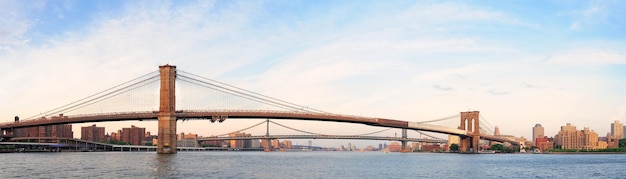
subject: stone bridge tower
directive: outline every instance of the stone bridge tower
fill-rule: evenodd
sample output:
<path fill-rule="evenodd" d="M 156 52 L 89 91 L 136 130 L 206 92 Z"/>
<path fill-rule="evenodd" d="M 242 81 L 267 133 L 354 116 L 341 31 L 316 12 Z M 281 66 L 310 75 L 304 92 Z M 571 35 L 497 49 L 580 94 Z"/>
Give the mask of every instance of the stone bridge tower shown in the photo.
<path fill-rule="evenodd" d="M 461 119 L 460 120 L 460 124 L 459 129 L 467 131 L 467 136 L 460 136 L 460 142 L 459 149 L 461 153 L 477 153 L 479 150 L 480 133 L 479 116 L 479 111 L 470 111 L 466 112 L 461 112 L 460 115 Z"/>
<path fill-rule="evenodd" d="M 175 112 L 175 100 L 176 102 L 175 92 L 176 66 L 165 65 L 163 66 L 159 66 L 160 74 L 160 104 L 158 116 L 158 135 L 157 154 L 173 154 L 177 153 L 177 145 L 176 122 L 177 120 Z"/>

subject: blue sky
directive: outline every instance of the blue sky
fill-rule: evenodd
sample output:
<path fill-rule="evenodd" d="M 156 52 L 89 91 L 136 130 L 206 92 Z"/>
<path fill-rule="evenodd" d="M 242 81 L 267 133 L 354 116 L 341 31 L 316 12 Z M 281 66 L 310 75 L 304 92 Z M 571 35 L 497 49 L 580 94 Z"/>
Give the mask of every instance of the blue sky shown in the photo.
<path fill-rule="evenodd" d="M 560 126 L 569 122 L 580 128 L 589 127 L 604 136 L 614 120 L 626 120 L 626 36 L 626 2 L 617 1 L 303 1 L 0 1 L 0 65 L 6 68 L 0 72 L 0 82 L 6 86 L 0 89 L 0 121 L 10 121 L 14 115 L 30 116 L 62 105 L 157 69 L 157 65 L 174 64 L 180 69 L 292 102 L 332 112 L 415 121 L 429 120 L 468 110 L 480 110 L 491 124 L 498 125 L 503 133 L 529 138 L 534 124 L 541 123 L 549 136 L 555 135 Z M 311 123 L 285 121 L 285 123 L 321 133 L 358 134 L 377 130 L 373 128 L 343 124 Z M 184 123 L 178 130 L 206 135 L 227 132 L 255 122 L 237 121 L 201 128 L 202 121 Z M 108 131 L 131 123 L 106 123 Z M 140 123 L 150 131 L 156 131 L 156 124 Z M 377 142 L 357 143 L 363 145 Z"/>

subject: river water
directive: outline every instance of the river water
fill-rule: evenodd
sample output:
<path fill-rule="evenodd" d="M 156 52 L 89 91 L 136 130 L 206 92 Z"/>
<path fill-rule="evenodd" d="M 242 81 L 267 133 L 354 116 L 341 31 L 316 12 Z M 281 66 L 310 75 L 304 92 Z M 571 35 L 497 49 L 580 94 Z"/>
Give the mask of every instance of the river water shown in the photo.
<path fill-rule="evenodd" d="M 579 155 L 515 154 L 474 154 L 408 153 L 352 152 L 183 152 L 173 155 L 158 155 L 152 152 L 77 152 L 73 153 L 8 153 L 0 154 L 0 178 L 626 178 L 626 154 L 583 154 Z"/>

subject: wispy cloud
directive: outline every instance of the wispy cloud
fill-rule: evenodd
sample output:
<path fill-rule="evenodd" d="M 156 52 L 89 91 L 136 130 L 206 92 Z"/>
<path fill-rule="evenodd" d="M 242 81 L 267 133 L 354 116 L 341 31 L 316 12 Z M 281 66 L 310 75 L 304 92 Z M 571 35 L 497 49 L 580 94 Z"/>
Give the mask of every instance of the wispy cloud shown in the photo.
<path fill-rule="evenodd" d="M 506 95 L 510 94 L 510 92 L 502 90 L 492 89 L 491 89 L 487 91 L 489 94 L 496 95 Z"/>
<path fill-rule="evenodd" d="M 546 62 L 550 63 L 570 65 L 575 65 L 598 64 L 626 64 L 626 55 L 623 50 L 617 50 L 620 49 L 625 49 L 623 48 L 610 47 L 603 49 L 595 48 L 582 48 L 570 49 L 567 51 L 552 55 L 548 57 Z"/>
<path fill-rule="evenodd" d="M 607 18 L 609 13 L 611 13 L 609 8 L 611 5 L 611 1 L 603 1 L 596 0 L 592 1 L 586 1 L 589 3 L 585 8 L 581 9 L 571 12 L 571 14 L 574 18 L 570 25 L 570 29 L 579 31 L 591 28 L 595 25 L 605 23 L 606 18 Z"/>
<path fill-rule="evenodd" d="M 452 91 L 455 90 L 451 87 L 443 87 L 439 85 L 435 85 L 432 87 L 439 91 L 446 92 Z"/>

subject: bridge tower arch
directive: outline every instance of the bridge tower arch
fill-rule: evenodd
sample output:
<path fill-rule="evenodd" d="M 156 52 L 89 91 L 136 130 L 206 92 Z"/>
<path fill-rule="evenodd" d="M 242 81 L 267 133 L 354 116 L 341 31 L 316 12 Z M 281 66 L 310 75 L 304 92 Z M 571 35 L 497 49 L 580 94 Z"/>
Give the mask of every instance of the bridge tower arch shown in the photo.
<path fill-rule="evenodd" d="M 158 135 L 157 154 L 173 154 L 177 153 L 176 119 L 175 108 L 176 110 L 175 103 L 176 100 L 175 95 L 175 86 L 176 70 L 176 66 L 166 65 L 162 66 L 159 66 L 160 76 L 160 103 L 158 117 Z"/>
<path fill-rule="evenodd" d="M 479 111 L 470 111 L 466 112 L 461 112 L 460 115 L 461 119 L 460 120 L 460 124 L 459 129 L 467 131 L 467 136 L 461 136 L 460 139 L 459 149 L 461 153 L 475 153 L 479 151 L 480 130 L 479 119 Z"/>

